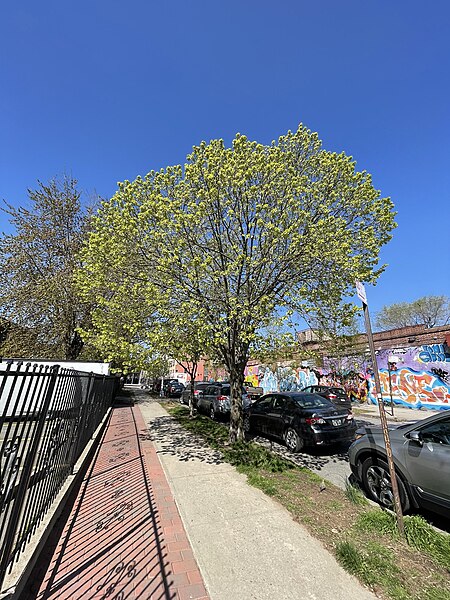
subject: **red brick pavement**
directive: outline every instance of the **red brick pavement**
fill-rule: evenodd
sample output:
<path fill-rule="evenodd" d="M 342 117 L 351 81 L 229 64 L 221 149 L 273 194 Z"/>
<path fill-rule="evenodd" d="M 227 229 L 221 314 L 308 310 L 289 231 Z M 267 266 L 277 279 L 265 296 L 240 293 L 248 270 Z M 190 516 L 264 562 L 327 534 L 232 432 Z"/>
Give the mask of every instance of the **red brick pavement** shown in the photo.
<path fill-rule="evenodd" d="M 113 408 L 111 419 L 92 465 L 85 477 L 61 536 L 53 548 L 50 541 L 47 550 L 47 561 L 44 555 L 36 566 L 23 599 L 30 600 L 58 599 L 109 600 L 186 600 L 191 599 L 208 600 L 208 596 L 167 481 L 152 442 L 139 437 L 147 428 L 138 407 Z"/>

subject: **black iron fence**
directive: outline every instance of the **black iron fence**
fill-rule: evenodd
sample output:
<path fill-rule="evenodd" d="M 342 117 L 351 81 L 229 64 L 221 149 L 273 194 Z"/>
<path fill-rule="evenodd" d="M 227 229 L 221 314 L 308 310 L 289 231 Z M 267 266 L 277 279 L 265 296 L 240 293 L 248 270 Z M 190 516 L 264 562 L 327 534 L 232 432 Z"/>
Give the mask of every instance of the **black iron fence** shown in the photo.
<path fill-rule="evenodd" d="M 4 370 L 0 370 L 0 557 L 0 589 L 6 575 L 27 545 L 67 479 L 72 474 L 74 466 L 111 404 L 118 387 L 117 377 L 96 375 L 53 366 L 7 362 Z"/>

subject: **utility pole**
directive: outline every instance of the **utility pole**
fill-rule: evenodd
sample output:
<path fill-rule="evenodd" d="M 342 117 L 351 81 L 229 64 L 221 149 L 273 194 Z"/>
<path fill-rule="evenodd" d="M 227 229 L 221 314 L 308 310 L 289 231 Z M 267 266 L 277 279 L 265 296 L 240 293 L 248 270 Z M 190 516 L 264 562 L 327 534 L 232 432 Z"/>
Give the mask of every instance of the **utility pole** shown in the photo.
<path fill-rule="evenodd" d="M 357 294 L 362 303 L 364 315 L 365 325 L 373 368 L 376 394 L 385 445 L 390 477 L 395 511 L 397 519 L 397 525 L 400 535 L 404 538 L 404 526 L 402 509 L 395 471 L 395 467 L 393 459 L 388 427 L 384 404 L 382 394 L 378 368 L 374 345 L 366 293 L 363 283 L 356 282 L 356 286 Z"/>

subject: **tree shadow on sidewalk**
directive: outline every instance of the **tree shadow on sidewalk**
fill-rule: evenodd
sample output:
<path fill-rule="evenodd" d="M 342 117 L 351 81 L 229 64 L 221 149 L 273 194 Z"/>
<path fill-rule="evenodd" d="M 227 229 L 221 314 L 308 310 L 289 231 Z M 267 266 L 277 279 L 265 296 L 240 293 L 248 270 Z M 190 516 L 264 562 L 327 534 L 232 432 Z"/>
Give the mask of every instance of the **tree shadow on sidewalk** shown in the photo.
<path fill-rule="evenodd" d="M 197 460 L 209 464 L 220 464 L 224 463 L 220 451 L 212 449 L 202 438 L 188 431 L 178 424 L 174 418 L 170 416 L 160 416 L 151 421 L 148 432 L 139 435 L 141 440 L 149 440 L 158 444 L 160 448 L 157 453 L 176 456 L 180 461 L 184 462 Z"/>

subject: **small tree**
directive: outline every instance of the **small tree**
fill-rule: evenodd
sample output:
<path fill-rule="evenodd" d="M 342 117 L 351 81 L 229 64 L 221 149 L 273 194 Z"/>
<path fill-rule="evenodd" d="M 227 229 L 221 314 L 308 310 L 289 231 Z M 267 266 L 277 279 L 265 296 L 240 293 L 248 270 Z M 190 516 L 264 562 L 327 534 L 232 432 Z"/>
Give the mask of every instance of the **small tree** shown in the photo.
<path fill-rule="evenodd" d="M 200 360 L 213 351 L 209 342 L 208 328 L 204 328 L 202 310 L 199 306 L 193 315 L 191 304 L 183 302 L 176 308 L 172 305 L 159 302 L 159 320 L 155 321 L 149 336 L 149 342 L 161 352 L 164 352 L 178 363 L 189 377 L 191 386 L 189 400 L 190 415 L 193 416 L 194 408 L 194 400 L 195 380 Z"/>
<path fill-rule="evenodd" d="M 422 324 L 429 328 L 440 325 L 446 325 L 450 320 L 450 299 L 445 296 L 426 296 L 411 302 L 398 303 L 383 307 L 376 317 L 377 328 L 386 329 L 398 328 Z"/>
<path fill-rule="evenodd" d="M 0 267 L 3 276 L 0 288 L 0 316 L 12 324 L 4 347 L 9 354 L 38 358 L 59 358 L 75 360 L 84 346 L 77 328 L 89 319 L 89 304 L 81 302 L 73 284 L 73 274 L 80 264 L 77 256 L 82 246 L 88 223 L 87 213 L 82 208 L 76 179 L 66 176 L 61 180 L 54 179 L 46 185 L 40 182 L 37 189 L 28 191 L 31 206 L 16 208 L 6 202 L 3 211 L 8 214 L 15 231 L 11 234 L 2 234 L 0 241 Z"/>
<path fill-rule="evenodd" d="M 243 438 L 242 401 L 241 393 L 245 369 L 251 348 L 261 329 L 273 322 L 282 307 L 290 306 L 297 311 L 322 304 L 336 306 L 352 291 L 355 281 L 375 281 L 380 271 L 376 269 L 380 247 L 388 241 L 395 224 L 391 201 L 374 189 L 369 173 L 356 171 L 352 158 L 323 150 L 317 135 L 302 126 L 294 133 L 289 132 L 268 146 L 249 141 L 245 136 L 237 135 L 229 149 L 221 139 L 195 146 L 184 167 L 177 166 L 120 184 L 116 195 L 101 208 L 85 253 L 84 281 L 87 288 L 95 289 L 96 274 L 106 258 L 111 255 L 118 267 L 132 252 L 139 260 L 142 289 L 158 287 L 174 298 L 174 307 L 180 299 L 204 311 L 203 327 L 209 332 L 211 344 L 230 374 L 231 396 L 230 442 Z"/>

